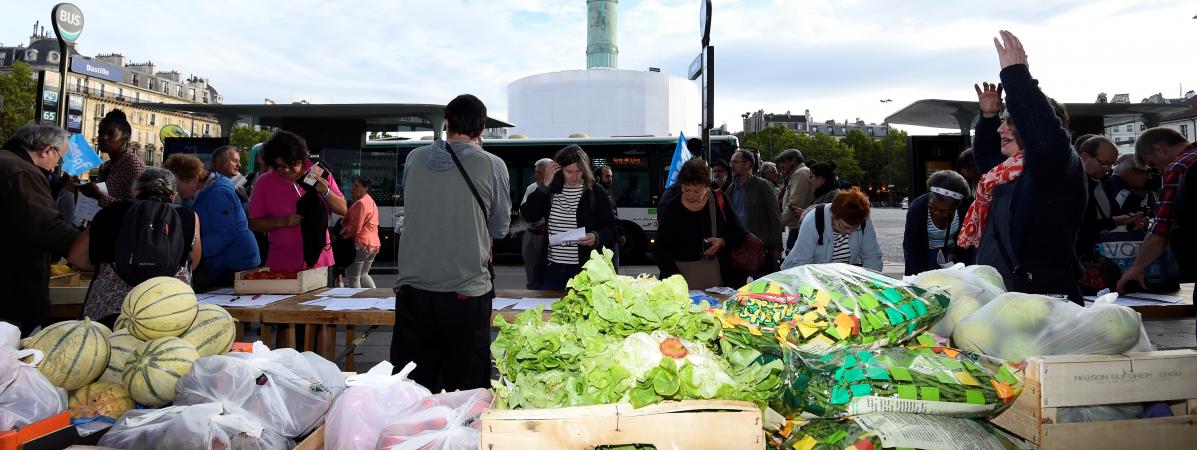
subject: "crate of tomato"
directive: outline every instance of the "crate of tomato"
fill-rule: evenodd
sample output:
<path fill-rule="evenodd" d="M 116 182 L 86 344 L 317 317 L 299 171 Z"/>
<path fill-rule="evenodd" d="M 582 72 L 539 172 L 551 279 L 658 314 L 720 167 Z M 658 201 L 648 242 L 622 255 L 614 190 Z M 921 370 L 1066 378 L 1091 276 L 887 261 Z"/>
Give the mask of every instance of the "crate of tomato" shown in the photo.
<path fill-rule="evenodd" d="M 327 267 L 318 268 L 300 271 L 273 271 L 268 268 L 262 268 L 240 272 L 235 275 L 234 294 L 302 294 L 319 288 L 326 287 L 328 283 Z"/>

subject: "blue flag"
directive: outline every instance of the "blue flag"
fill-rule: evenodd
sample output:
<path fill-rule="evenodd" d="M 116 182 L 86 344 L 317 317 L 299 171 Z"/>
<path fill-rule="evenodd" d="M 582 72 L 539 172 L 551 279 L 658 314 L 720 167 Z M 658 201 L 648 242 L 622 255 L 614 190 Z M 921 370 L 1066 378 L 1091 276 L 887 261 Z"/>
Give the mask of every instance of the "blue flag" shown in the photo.
<path fill-rule="evenodd" d="M 668 174 L 666 184 L 667 188 L 671 186 L 676 182 L 678 174 L 683 164 L 693 157 L 686 145 L 686 139 L 683 133 L 679 132 L 679 136 Z"/>
<path fill-rule="evenodd" d="M 95 150 L 90 146 L 82 135 L 78 134 L 73 134 L 70 139 L 67 152 L 63 156 L 63 170 L 68 174 L 72 176 L 78 176 L 102 163 L 101 159 Z"/>

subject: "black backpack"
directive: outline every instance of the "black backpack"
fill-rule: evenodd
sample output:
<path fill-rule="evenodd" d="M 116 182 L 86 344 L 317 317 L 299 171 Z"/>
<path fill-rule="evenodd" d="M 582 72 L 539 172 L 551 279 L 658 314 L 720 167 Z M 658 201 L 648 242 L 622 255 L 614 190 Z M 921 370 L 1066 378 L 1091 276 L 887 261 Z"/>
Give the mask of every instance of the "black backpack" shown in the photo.
<path fill-rule="evenodd" d="M 182 219 L 173 205 L 155 201 L 134 200 L 125 214 L 116 242 L 113 269 L 124 282 L 133 287 L 151 278 L 161 276 L 174 276 L 182 265 L 187 261 L 191 246 L 184 242 L 184 227 Z"/>
<path fill-rule="evenodd" d="M 301 185 L 305 191 L 296 204 L 296 214 L 301 215 L 300 228 L 303 246 L 303 254 L 306 267 L 314 266 L 325 249 L 329 248 L 328 233 L 329 212 L 323 197 L 315 188 Z M 329 179 L 329 173 L 325 172 L 325 180 Z"/>
<path fill-rule="evenodd" d="M 1173 200 L 1175 214 L 1169 230 L 1169 239 L 1171 248 L 1183 275 L 1192 278 L 1197 278 L 1197 163 L 1185 171 Z"/>

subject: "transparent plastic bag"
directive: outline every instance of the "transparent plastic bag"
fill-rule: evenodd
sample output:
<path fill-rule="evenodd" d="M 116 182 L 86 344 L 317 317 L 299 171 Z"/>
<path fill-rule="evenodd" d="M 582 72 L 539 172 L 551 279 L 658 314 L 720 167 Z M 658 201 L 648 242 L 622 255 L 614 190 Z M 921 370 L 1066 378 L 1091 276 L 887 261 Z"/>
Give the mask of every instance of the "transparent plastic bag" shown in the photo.
<path fill-rule="evenodd" d="M 1011 361 L 1020 361 L 1029 356 L 1080 354 L 1118 354 L 1130 351 L 1154 351 L 1138 312 L 1127 307 L 1113 304 L 1118 294 L 1103 295 L 1089 307 L 1083 307 L 1062 299 L 1022 293 L 1007 293 L 998 297 L 958 323 L 953 332 L 953 344 L 959 348 Z"/>
<path fill-rule="evenodd" d="M 406 378 L 415 367 L 415 363 L 409 363 L 397 374 L 391 375 L 395 367 L 384 360 L 365 373 L 351 376 L 347 380 L 348 388 L 334 402 L 325 419 L 325 448 L 329 450 L 374 450 L 383 429 L 388 424 L 417 411 L 432 394 L 426 388 Z"/>
<path fill-rule="evenodd" d="M 988 266 L 967 266 L 958 264 L 950 268 L 929 271 L 903 279 L 917 286 L 927 290 L 944 289 L 950 298 L 950 302 L 943 317 L 928 330 L 938 336 L 950 337 L 957 323 L 1000 295 L 1005 293 L 1005 288 L 994 285 L 988 275 L 978 275 L 987 274 L 991 271 L 996 274 L 996 270 Z"/>
<path fill-rule="evenodd" d="M 859 267 L 845 264 L 816 264 L 801 266 L 770 274 L 741 288 L 735 298 L 724 303 L 727 317 L 735 317 L 758 326 L 775 327 L 780 335 L 801 353 L 819 355 L 843 349 L 870 349 L 896 345 L 911 339 L 939 320 L 949 302 L 947 296 L 925 290 Z"/>
<path fill-rule="evenodd" d="M 444 403 L 453 403 L 462 400 L 461 396 L 470 396 L 457 408 L 436 404 L 389 423 L 381 431 L 376 448 L 380 450 L 468 450 L 477 449 L 479 440 L 478 418 L 486 408 L 486 399 L 492 396 L 484 389 L 452 393 L 452 398 L 445 399 Z M 443 400 L 434 400 L 430 403 L 441 403 Z"/>
<path fill-rule="evenodd" d="M 40 361 L 42 355 L 36 351 L 17 351 L 7 348 L 0 348 L 0 431 L 8 431 L 26 426 L 65 411 L 68 406 L 68 397 L 64 390 L 53 385 L 34 365 L 21 362 L 20 358 L 26 355 L 33 355 L 35 361 Z"/>
<path fill-rule="evenodd" d="M 159 448 L 175 450 L 195 450 L 216 449 L 239 450 L 265 450 L 288 449 L 294 447 L 294 442 L 268 428 L 247 412 L 219 403 L 207 403 L 187 406 L 175 406 L 159 409 L 129 410 L 100 440 L 98 446 L 122 449 L 136 449 Z"/>
<path fill-rule="evenodd" d="M 191 372 L 179 381 L 176 390 L 176 404 L 187 405 L 214 402 L 224 402 L 234 406 L 259 419 L 267 427 L 289 438 L 301 436 L 315 429 L 321 422 L 336 396 L 345 389 L 345 383 L 335 365 L 314 354 L 301 354 L 292 349 L 269 350 L 259 342 L 255 344 L 253 353 L 233 353 L 202 358 L 195 363 Z"/>
<path fill-rule="evenodd" d="M 839 417 L 881 412 L 916 412 L 921 414 L 976 418 L 992 417 L 998 415 L 1013 403 L 1023 386 L 1016 369 L 999 361 L 945 347 L 898 347 L 874 350 L 846 350 L 806 360 L 799 370 L 806 380 L 795 381 L 795 387 L 805 394 L 805 411 L 819 417 Z"/>

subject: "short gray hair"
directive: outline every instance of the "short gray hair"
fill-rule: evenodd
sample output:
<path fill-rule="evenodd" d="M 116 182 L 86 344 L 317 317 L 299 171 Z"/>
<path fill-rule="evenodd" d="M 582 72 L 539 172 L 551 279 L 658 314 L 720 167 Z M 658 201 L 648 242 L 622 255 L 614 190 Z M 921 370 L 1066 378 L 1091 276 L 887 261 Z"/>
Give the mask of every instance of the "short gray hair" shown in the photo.
<path fill-rule="evenodd" d="M 549 164 L 553 162 L 553 158 L 542 158 L 535 162 L 535 168 L 544 168 L 548 166 Z"/>
<path fill-rule="evenodd" d="M 240 153 L 236 146 L 229 145 L 217 147 L 212 153 L 212 162 L 215 163 L 220 160 L 226 157 L 229 152 L 235 152 Z"/>
<path fill-rule="evenodd" d="M 21 149 L 30 152 L 39 150 L 48 145 L 58 148 L 66 148 L 71 134 L 59 127 L 51 125 L 29 124 L 19 128 L 4 145 L 5 148 L 9 148 L 14 150 Z"/>
<path fill-rule="evenodd" d="M 1116 174 L 1122 174 L 1132 170 L 1148 171 L 1149 169 L 1139 161 L 1135 154 L 1124 154 L 1117 157 L 1117 162 L 1112 171 Z"/>
<path fill-rule="evenodd" d="M 178 191 L 176 178 L 174 174 L 166 169 L 158 167 L 148 167 L 139 175 L 134 186 L 138 192 L 137 199 L 142 200 L 152 200 L 167 203 L 173 202 L 173 197 Z"/>
<path fill-rule="evenodd" d="M 762 163 L 761 168 L 761 172 L 764 173 L 766 169 L 771 169 L 775 172 L 779 171 L 775 163 L 770 161 L 767 161 Z"/>

